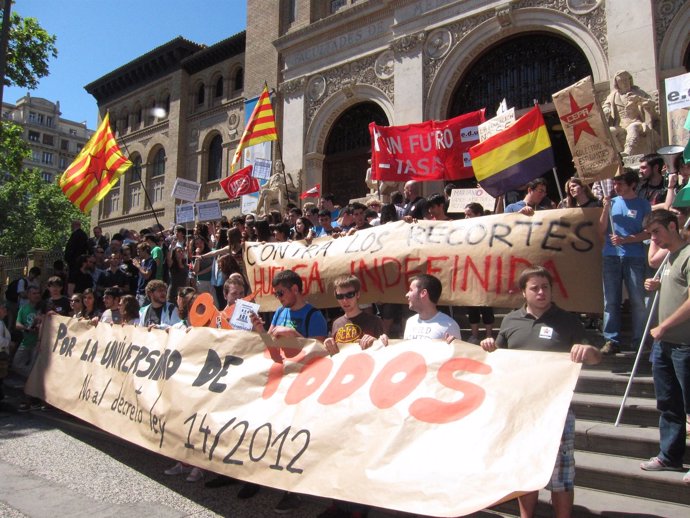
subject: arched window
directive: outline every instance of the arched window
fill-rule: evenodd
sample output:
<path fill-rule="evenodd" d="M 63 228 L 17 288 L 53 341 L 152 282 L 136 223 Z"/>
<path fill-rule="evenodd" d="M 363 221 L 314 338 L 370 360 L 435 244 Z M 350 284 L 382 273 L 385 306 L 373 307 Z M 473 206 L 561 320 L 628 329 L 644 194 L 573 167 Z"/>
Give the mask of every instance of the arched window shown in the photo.
<path fill-rule="evenodd" d="M 137 104 L 138 105 L 135 105 L 134 109 L 131 115 L 131 125 L 133 129 L 137 129 L 141 122 L 142 118 L 142 110 L 141 106 Z"/>
<path fill-rule="evenodd" d="M 222 139 L 220 135 L 216 135 L 210 142 L 208 153 L 208 162 L 207 181 L 220 180 L 222 173 Z"/>
<path fill-rule="evenodd" d="M 222 76 L 217 79 L 215 86 L 214 93 L 215 98 L 219 98 L 223 96 L 223 78 Z"/>
<path fill-rule="evenodd" d="M 196 101 L 197 105 L 200 106 L 204 105 L 205 99 L 205 87 L 202 83 L 197 90 Z"/>
<path fill-rule="evenodd" d="M 130 158 L 133 164 L 129 171 L 127 172 L 125 177 L 126 181 L 124 194 L 125 198 L 124 207 L 124 213 L 129 214 L 130 212 L 139 210 L 142 200 L 141 176 L 142 170 L 142 158 L 137 154 L 136 154 Z"/>
<path fill-rule="evenodd" d="M 240 67 L 236 72 L 234 78 L 233 85 L 233 89 L 236 90 L 241 90 L 243 89 L 244 79 L 244 72 L 242 67 Z"/>
<path fill-rule="evenodd" d="M 165 165 L 166 155 L 165 151 L 162 147 L 156 154 L 153 161 L 151 165 L 151 177 L 164 176 L 165 172 Z"/>

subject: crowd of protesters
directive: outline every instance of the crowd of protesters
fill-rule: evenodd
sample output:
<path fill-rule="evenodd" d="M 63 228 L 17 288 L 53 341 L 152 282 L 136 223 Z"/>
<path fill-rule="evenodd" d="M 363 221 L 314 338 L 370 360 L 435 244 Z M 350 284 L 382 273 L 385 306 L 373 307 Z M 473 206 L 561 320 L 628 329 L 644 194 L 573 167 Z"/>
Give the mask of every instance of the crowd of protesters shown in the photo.
<path fill-rule="evenodd" d="M 375 197 L 337 207 L 332 195 L 323 195 L 317 203 L 307 202 L 301 208 L 292 204 L 263 216 L 248 214 L 196 225 L 190 230 L 178 224 L 167 230 L 159 224 L 138 231 L 123 229 L 107 238 L 97 226 L 90 238 L 76 221 L 64 252 L 64 261 L 56 261 L 45 285 L 40 285 L 41 271 L 34 267 L 16 286 L 17 300 L 0 303 L 0 377 L 10 365 L 18 375 L 27 377 L 35 360 L 41 324 L 46 316 L 54 314 L 88 320 L 91 324 L 136 325 L 160 328 L 189 327 L 188 311 L 195 297 L 204 292 L 211 296 L 227 327 L 235 300 L 252 295 L 241 258 L 244 242 L 310 241 L 322 237 L 337 238 L 389 222 L 482 217 L 490 212 L 477 203 L 469 203 L 462 214 L 447 213 L 452 186 L 423 198 L 420 183 L 406 182 L 403 193 L 395 193 L 385 203 Z M 643 339 L 642 328 L 647 317 L 645 279 L 653 277 L 660 246 L 647 244 L 649 237 L 644 218 L 655 210 L 669 211 L 678 190 L 689 181 L 690 166 L 678 162 L 675 174 L 664 174 L 666 167 L 660 155 L 646 155 L 640 163 L 640 173 L 627 169 L 610 180 L 590 186 L 573 177 L 565 183 L 565 196 L 558 206 L 547 195 L 547 184 L 542 178 L 531 181 L 522 191 L 507 193 L 504 212 L 531 216 L 537 211 L 558 208 L 602 207 L 599 229 L 603 242 L 604 321 L 589 316 L 590 325 L 601 327 L 604 355 L 637 348 Z M 494 342 L 494 313 L 491 307 L 443 308 L 448 314 L 436 310 L 442 286 L 430 276 L 417 276 L 411 284 L 404 304 L 359 304 L 360 286 L 356 277 L 340 277 L 334 288 L 339 307 L 322 312 L 307 303 L 299 276 L 288 270 L 275 276 L 272 288 L 282 307 L 273 314 L 253 315 L 254 330 L 275 336 L 303 336 L 323 341 L 329 354 L 336 354 L 342 341 L 356 342 L 366 349 L 377 339 L 386 344 L 389 338 L 439 338 L 449 341 L 460 338 L 460 321 L 470 324 L 466 340 L 490 350 L 507 340 Z M 690 355 L 679 379 L 682 414 L 690 413 Z M 623 284 L 627 290 L 632 316 L 631 343 L 622 342 Z M 326 516 L 366 515 L 366 508 L 336 501 Z M 184 474 L 189 481 L 199 481 L 204 475 L 200 469 L 179 462 L 165 472 L 170 475 Z M 644 470 L 677 469 L 677 460 L 661 456 L 641 465 Z M 287 512 L 299 506 L 299 495 L 284 493 L 275 512 Z M 244 484 L 237 497 L 250 498 L 260 489 L 255 484 Z M 42 408 L 43 402 L 26 397 L 18 410 Z M 208 488 L 237 482 L 225 476 L 206 481 Z M 684 208 L 677 213 L 676 232 L 683 226 L 688 213 Z M 534 276 L 549 284 L 551 279 L 539 270 Z M 422 335 L 420 329 L 434 329 L 433 336 Z M 587 361 L 600 353 L 588 352 Z"/>

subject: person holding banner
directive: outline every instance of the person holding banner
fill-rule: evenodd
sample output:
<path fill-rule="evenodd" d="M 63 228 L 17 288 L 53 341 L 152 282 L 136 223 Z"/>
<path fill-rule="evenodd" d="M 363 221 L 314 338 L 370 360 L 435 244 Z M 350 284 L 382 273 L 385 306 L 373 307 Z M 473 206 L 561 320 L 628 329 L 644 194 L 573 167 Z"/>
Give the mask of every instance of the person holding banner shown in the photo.
<path fill-rule="evenodd" d="M 408 301 L 409 309 L 417 313 L 408 319 L 405 326 L 404 335 L 404 340 L 421 339 L 442 339 L 449 343 L 456 339 L 461 339 L 461 333 L 458 323 L 452 318 L 446 314 L 438 311 L 437 304 L 442 292 L 442 285 L 439 279 L 429 274 L 420 274 L 412 278 L 406 297 Z"/>
<path fill-rule="evenodd" d="M 275 275 L 272 282 L 274 294 L 281 304 L 274 314 L 268 333 L 273 338 L 289 337 L 304 338 L 313 338 L 323 343 L 327 335 L 327 323 L 322 313 L 306 301 L 303 291 L 303 285 L 301 277 L 295 272 L 291 270 L 283 270 Z M 279 514 L 290 512 L 301 505 L 301 498 L 296 493 L 284 492 L 280 501 L 276 504 L 274 511 Z M 257 314 L 253 313 L 251 318 L 254 332 L 265 332 L 264 322 Z"/>
<path fill-rule="evenodd" d="M 382 320 L 377 316 L 370 313 L 363 312 L 358 304 L 361 290 L 361 282 L 355 275 L 346 275 L 335 279 L 335 296 L 344 314 L 333 322 L 331 336 L 324 340 L 324 345 L 331 355 L 339 353 L 338 343 L 358 343 L 362 349 L 370 348 L 376 339 L 380 339 L 384 346 L 388 344 L 388 338 L 383 332 Z"/>
<path fill-rule="evenodd" d="M 180 317 L 176 305 L 167 301 L 168 286 L 162 281 L 155 279 L 149 282 L 146 287 L 146 297 L 151 303 L 141 308 L 139 312 L 139 325 L 151 328 L 166 329 L 180 321 Z"/>
<path fill-rule="evenodd" d="M 644 228 L 649 233 L 654 244 L 668 252 L 668 262 L 660 278 L 648 278 L 643 285 L 650 291 L 660 290 L 658 316 L 659 324 L 649 332 L 654 339 L 652 354 L 652 370 L 658 409 L 661 413 L 659 422 L 660 450 L 658 455 L 640 464 L 640 469 L 648 471 L 683 471 L 683 458 L 686 447 L 686 420 L 690 410 L 690 247 L 679 233 L 679 225 L 677 216 L 668 210 L 655 210 L 644 218 Z M 683 478 L 683 482 L 690 484 L 690 470 Z"/>
<path fill-rule="evenodd" d="M 488 352 L 492 352 L 499 348 L 519 349 L 554 352 L 569 352 L 572 362 L 594 365 L 601 361 L 601 353 L 597 348 L 585 343 L 585 329 L 577 316 L 558 307 L 552 301 L 553 277 L 548 270 L 540 266 L 534 266 L 524 270 L 517 281 L 525 301 L 524 306 L 508 314 L 503 320 L 497 338 L 490 337 L 481 341 L 481 347 Z M 553 506 L 556 518 L 568 518 L 571 514 L 574 498 L 574 482 L 575 470 L 574 457 L 575 415 L 569 409 L 558 455 L 551 479 L 546 487 L 551 493 Z M 538 499 L 538 491 L 533 491 L 518 497 L 521 518 L 531 518 L 534 514 Z"/>
<path fill-rule="evenodd" d="M 523 200 L 507 205 L 504 211 L 506 213 L 520 213 L 529 216 L 533 215 L 535 210 L 547 209 L 552 207 L 543 203 L 546 198 L 547 192 L 546 181 L 542 178 L 537 178 L 527 184 L 527 193 Z"/>
<path fill-rule="evenodd" d="M 583 182 L 580 178 L 572 177 L 566 181 L 565 187 L 566 197 L 559 203 L 558 208 L 578 208 L 601 207 L 602 205 L 601 201 L 594 195 L 588 185 Z"/>

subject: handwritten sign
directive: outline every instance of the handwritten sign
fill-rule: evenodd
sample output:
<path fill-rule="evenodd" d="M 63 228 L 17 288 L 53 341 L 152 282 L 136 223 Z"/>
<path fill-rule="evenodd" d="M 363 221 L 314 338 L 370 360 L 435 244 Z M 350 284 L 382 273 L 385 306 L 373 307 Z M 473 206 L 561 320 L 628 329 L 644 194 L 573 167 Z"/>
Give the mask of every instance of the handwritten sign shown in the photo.
<path fill-rule="evenodd" d="M 493 210 L 495 203 L 495 199 L 483 189 L 479 187 L 475 188 L 469 189 L 452 189 L 448 210 L 449 213 L 463 213 L 466 206 L 470 203 L 480 203 L 485 210 Z"/>
<path fill-rule="evenodd" d="M 488 138 L 502 131 L 515 122 L 515 109 L 514 107 L 501 113 L 478 126 L 479 141 L 482 142 Z"/>
<path fill-rule="evenodd" d="M 490 354 L 475 346 L 457 341 L 401 341 L 384 348 L 377 344 L 365 351 L 344 344 L 341 353 L 331 358 L 317 341 L 289 339 L 274 343 L 268 335 L 206 328 L 163 331 L 131 326 L 91 325 L 74 319 L 47 318 L 37 361 L 25 388 L 28 393 L 126 440 L 160 454 L 212 471 L 280 489 L 435 516 L 458 516 L 475 512 L 515 492 L 541 489 L 550 478 L 579 369 L 566 354 L 502 350 Z"/>
<path fill-rule="evenodd" d="M 359 231 L 350 237 L 314 239 L 309 246 L 303 241 L 283 243 L 248 243 L 244 250 L 245 269 L 263 310 L 277 309 L 277 301 L 272 294 L 272 279 L 282 269 L 292 269 L 302 277 L 305 291 L 310 302 L 318 307 L 332 307 L 338 305 L 333 295 L 335 278 L 343 274 L 355 274 L 362 282 L 362 302 L 403 303 L 412 277 L 420 273 L 428 273 L 439 277 L 443 286 L 441 304 L 462 305 L 482 305 L 513 308 L 522 304 L 522 297 L 516 281 L 526 266 L 538 264 L 548 268 L 554 277 L 554 298 L 560 306 L 571 311 L 600 312 L 603 298 L 601 291 L 601 249 L 597 231 L 600 209 L 563 209 L 536 212 L 532 217 L 515 214 L 505 214 L 452 221 L 420 221 L 416 223 L 395 222 Z"/>

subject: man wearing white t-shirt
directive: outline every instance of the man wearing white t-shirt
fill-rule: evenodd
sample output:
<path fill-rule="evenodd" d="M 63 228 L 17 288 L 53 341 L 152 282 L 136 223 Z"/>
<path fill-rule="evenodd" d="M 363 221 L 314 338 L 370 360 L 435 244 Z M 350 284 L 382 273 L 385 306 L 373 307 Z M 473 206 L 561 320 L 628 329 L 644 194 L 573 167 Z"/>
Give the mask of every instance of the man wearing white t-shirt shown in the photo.
<path fill-rule="evenodd" d="M 407 320 L 404 333 L 404 339 L 444 339 L 449 343 L 461 337 L 459 326 L 455 320 L 437 309 L 437 304 L 442 291 L 442 286 L 439 279 L 429 274 L 421 274 L 412 278 L 409 289 L 406 296 L 410 310 L 418 313 Z"/>

